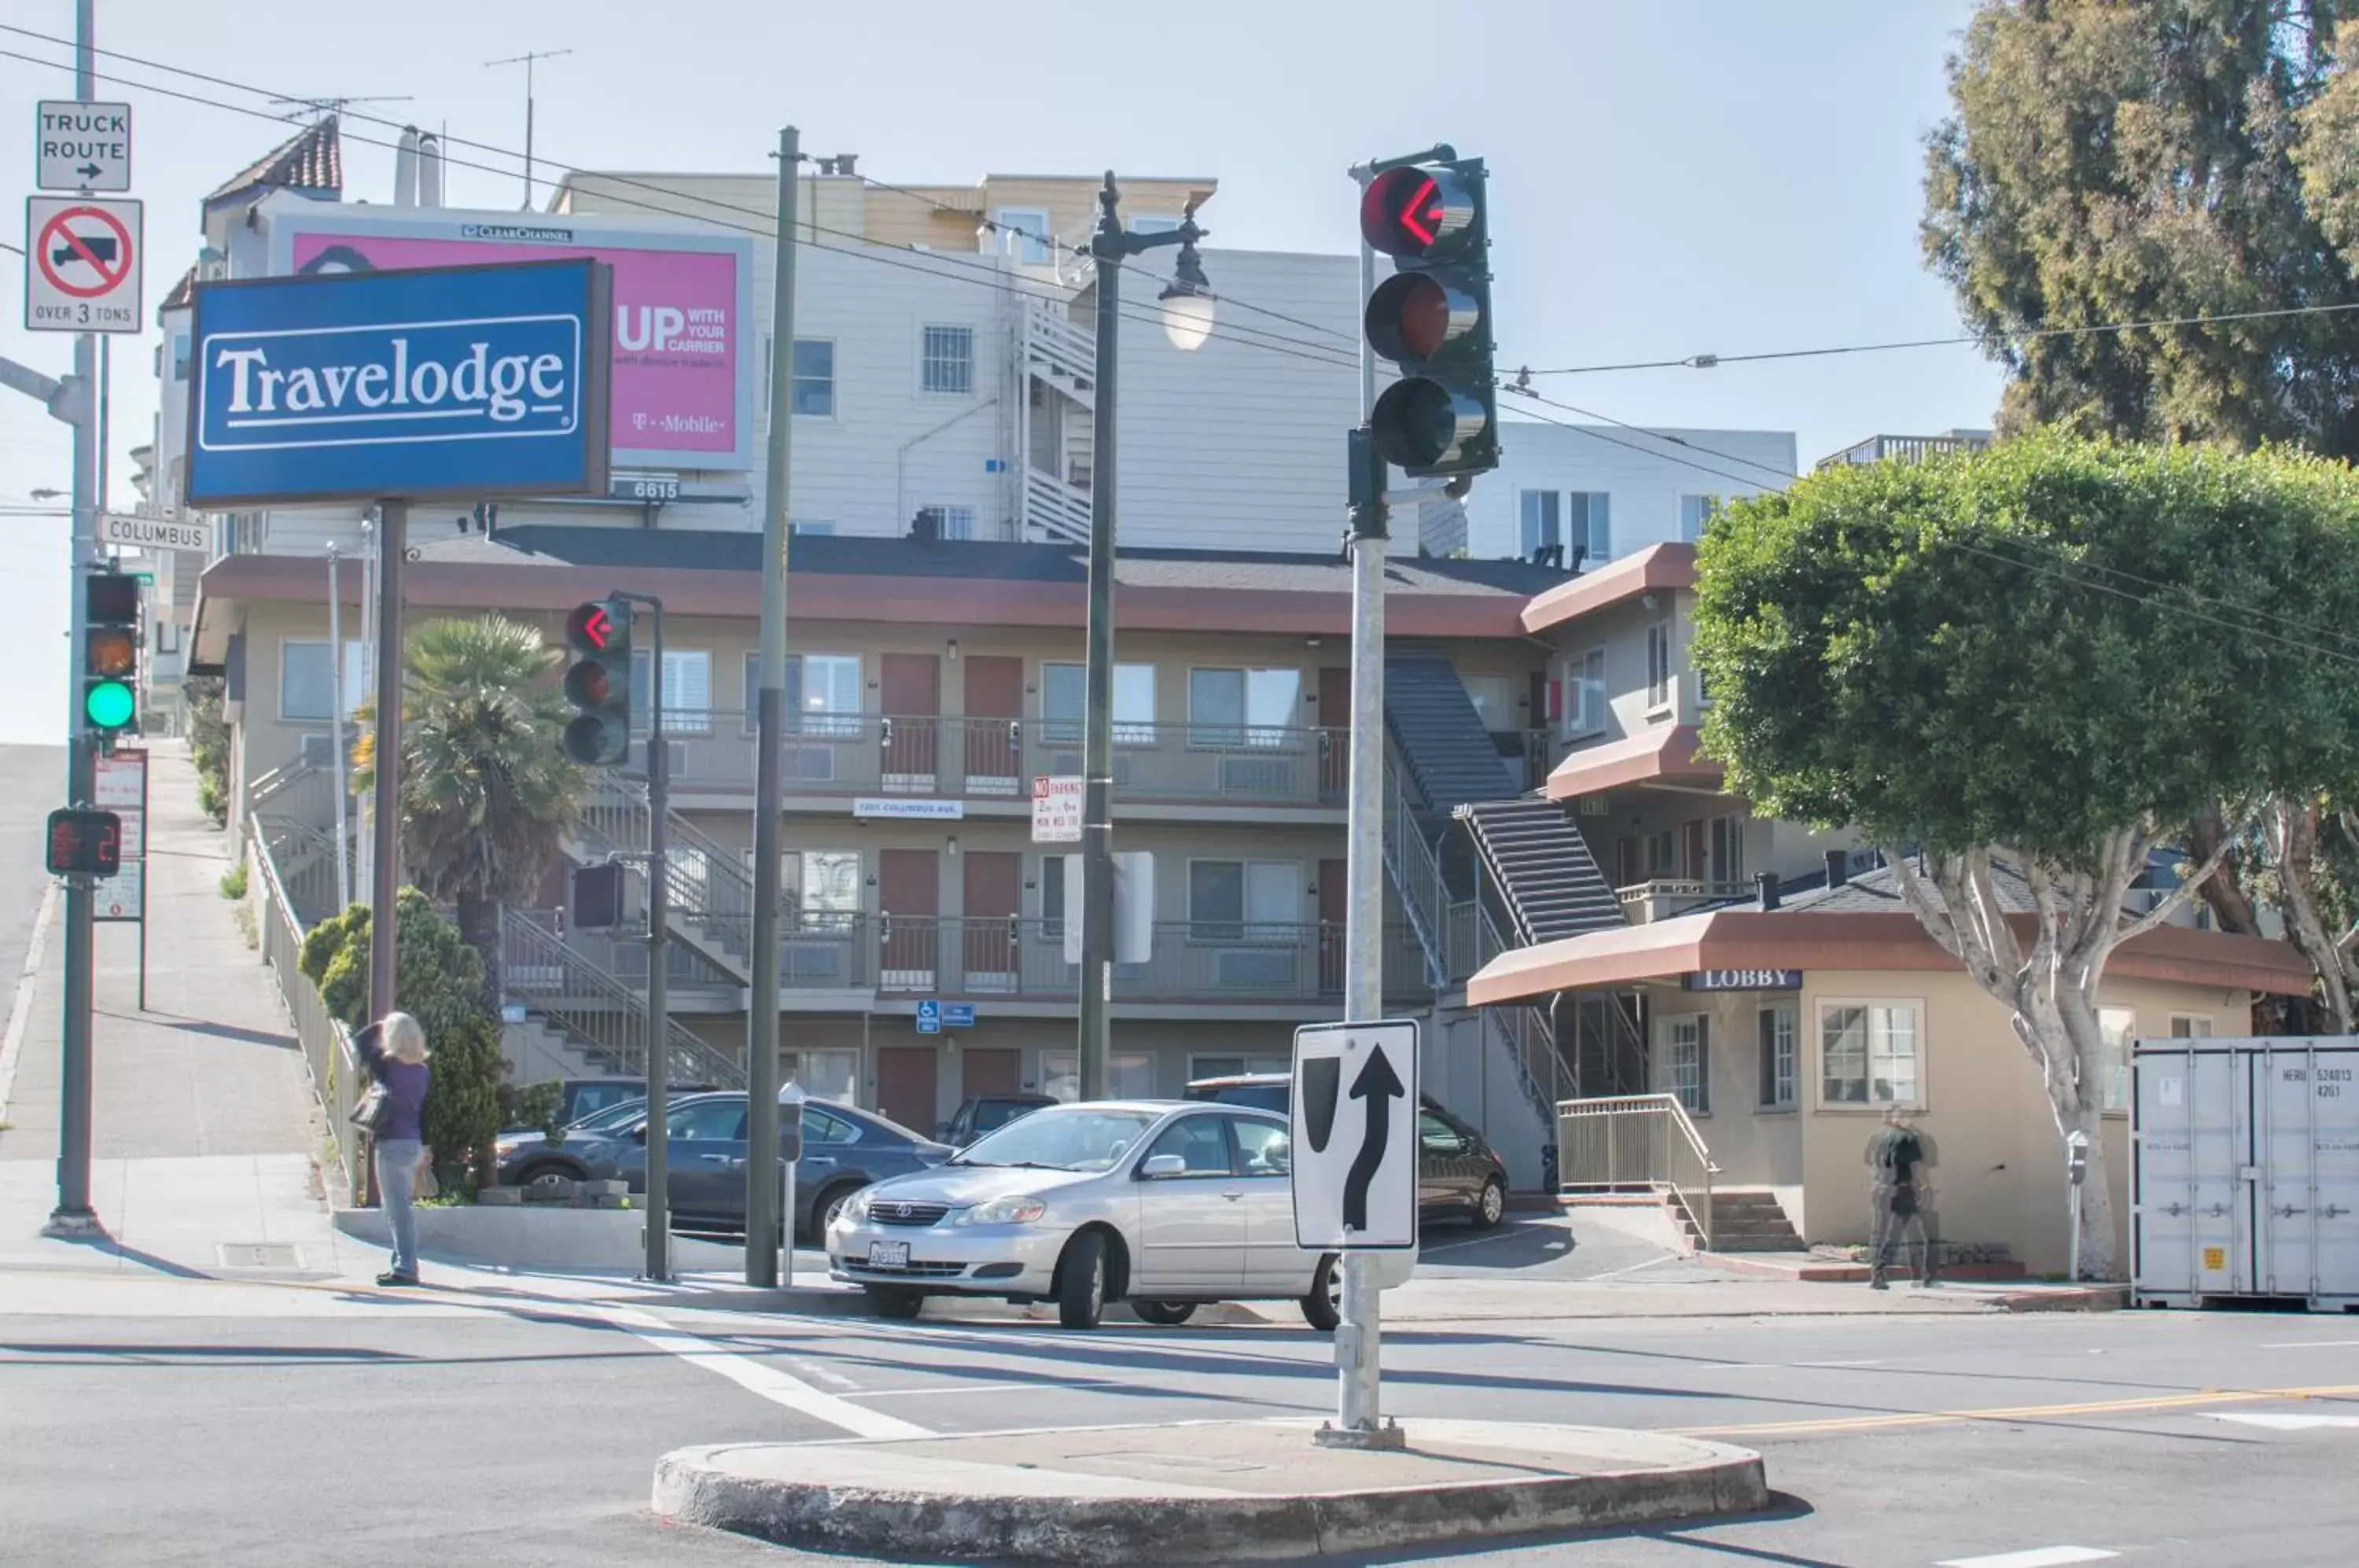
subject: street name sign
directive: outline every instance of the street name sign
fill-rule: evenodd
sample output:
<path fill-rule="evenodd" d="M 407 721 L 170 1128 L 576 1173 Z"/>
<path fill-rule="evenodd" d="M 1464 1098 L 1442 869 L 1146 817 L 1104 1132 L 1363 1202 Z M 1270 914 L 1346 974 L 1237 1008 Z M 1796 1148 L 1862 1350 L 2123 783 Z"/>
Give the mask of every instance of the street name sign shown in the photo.
<path fill-rule="evenodd" d="M 547 262 L 221 281 L 198 285 L 193 306 L 187 501 L 200 509 L 310 502 L 603 494 L 607 491 L 610 273 L 603 262 L 571 259 Z"/>
<path fill-rule="evenodd" d="M 210 556 L 215 550 L 216 532 L 213 519 L 203 516 L 172 519 L 109 513 L 99 516 L 100 543 L 123 549 L 145 550 L 174 550 L 201 552 Z"/>
<path fill-rule="evenodd" d="M 142 202 L 125 198 L 35 197 L 27 200 L 25 325 L 27 331 L 136 333 L 145 329 L 140 283 L 144 256 Z"/>
<path fill-rule="evenodd" d="M 1419 1028 L 1413 1019 L 1307 1025 L 1297 1030 L 1289 1108 L 1294 1216 L 1298 1246 L 1307 1250 L 1414 1249 L 1418 1244 Z"/>
<path fill-rule="evenodd" d="M 42 100 L 37 105 L 37 187 L 44 191 L 126 192 L 131 185 L 131 105 L 125 103 L 89 103 L 69 100 Z"/>

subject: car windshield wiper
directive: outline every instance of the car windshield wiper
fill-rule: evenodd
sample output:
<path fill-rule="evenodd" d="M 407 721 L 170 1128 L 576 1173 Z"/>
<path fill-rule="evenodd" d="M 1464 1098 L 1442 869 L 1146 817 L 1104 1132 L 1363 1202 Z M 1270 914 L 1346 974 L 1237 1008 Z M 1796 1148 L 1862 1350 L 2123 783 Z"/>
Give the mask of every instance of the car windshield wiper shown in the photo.
<path fill-rule="evenodd" d="M 944 1163 L 981 1168 L 1022 1169 L 1064 1171 L 1071 1169 L 1066 1166 L 1032 1160 L 988 1161 L 954 1158 Z"/>

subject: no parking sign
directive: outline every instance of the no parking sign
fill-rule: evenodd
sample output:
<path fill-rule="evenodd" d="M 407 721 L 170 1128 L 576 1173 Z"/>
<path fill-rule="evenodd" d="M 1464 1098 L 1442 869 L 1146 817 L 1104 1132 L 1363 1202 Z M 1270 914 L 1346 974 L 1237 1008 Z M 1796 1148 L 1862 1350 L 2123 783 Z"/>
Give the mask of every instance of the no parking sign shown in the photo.
<path fill-rule="evenodd" d="M 138 200 L 71 197 L 31 197 L 27 201 L 25 327 L 31 331 L 136 333 L 142 330 L 143 205 Z"/>

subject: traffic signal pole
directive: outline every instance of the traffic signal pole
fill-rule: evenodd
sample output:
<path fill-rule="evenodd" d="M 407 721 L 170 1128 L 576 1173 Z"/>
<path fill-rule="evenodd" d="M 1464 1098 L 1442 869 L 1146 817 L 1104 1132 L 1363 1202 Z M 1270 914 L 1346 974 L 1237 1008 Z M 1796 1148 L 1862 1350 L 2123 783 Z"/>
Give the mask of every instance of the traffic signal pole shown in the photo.
<path fill-rule="evenodd" d="M 407 556 L 407 502 L 391 498 L 379 504 L 378 604 L 375 618 L 375 729 L 374 745 L 371 958 L 369 1007 L 371 1019 L 381 1019 L 396 1009 L 397 911 L 403 680 L 402 635 Z"/>
<path fill-rule="evenodd" d="M 648 771 L 649 833 L 647 866 L 648 957 L 647 1083 L 647 1114 L 645 1161 L 647 1186 L 645 1279 L 660 1283 L 671 1279 L 668 1145 L 669 1037 L 670 1023 L 668 987 L 669 907 L 669 746 L 666 740 L 663 680 L 665 640 L 663 608 L 660 598 L 615 590 L 608 598 L 648 607 L 652 620 Z"/>

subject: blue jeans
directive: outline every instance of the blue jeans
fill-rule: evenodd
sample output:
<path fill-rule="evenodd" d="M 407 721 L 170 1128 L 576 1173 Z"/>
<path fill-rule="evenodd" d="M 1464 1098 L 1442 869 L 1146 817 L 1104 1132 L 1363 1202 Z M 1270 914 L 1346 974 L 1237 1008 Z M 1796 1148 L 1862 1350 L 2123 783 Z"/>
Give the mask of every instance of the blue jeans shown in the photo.
<path fill-rule="evenodd" d="M 423 1150 L 419 1139 L 378 1140 L 375 1146 L 375 1171 L 383 1206 L 386 1214 L 392 1236 L 392 1272 L 414 1279 L 419 1272 L 414 1205 L 416 1174 Z"/>

